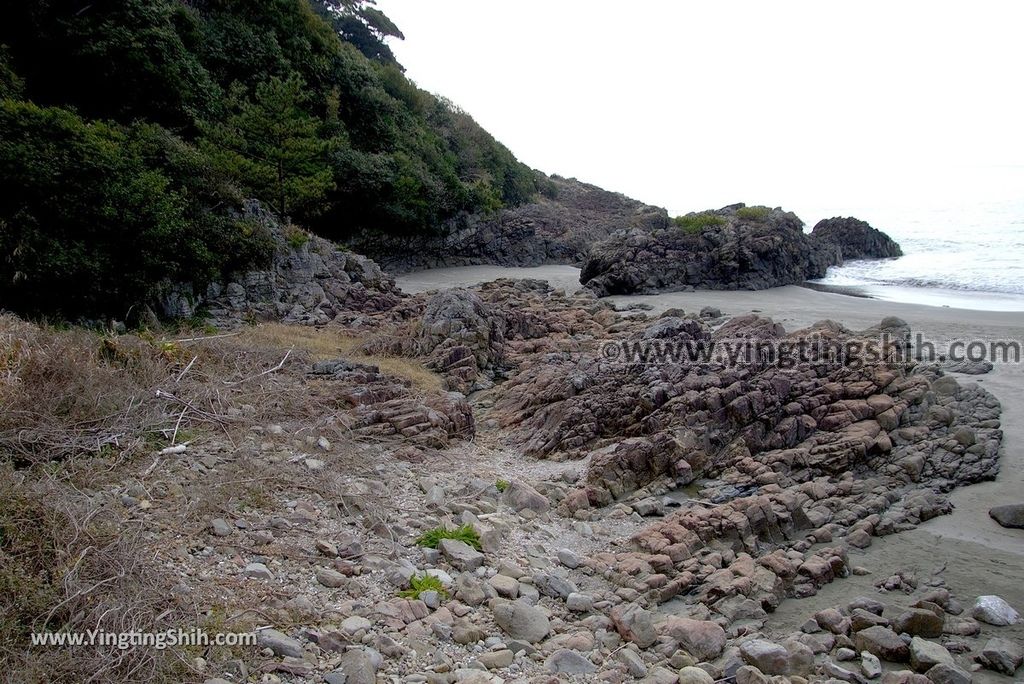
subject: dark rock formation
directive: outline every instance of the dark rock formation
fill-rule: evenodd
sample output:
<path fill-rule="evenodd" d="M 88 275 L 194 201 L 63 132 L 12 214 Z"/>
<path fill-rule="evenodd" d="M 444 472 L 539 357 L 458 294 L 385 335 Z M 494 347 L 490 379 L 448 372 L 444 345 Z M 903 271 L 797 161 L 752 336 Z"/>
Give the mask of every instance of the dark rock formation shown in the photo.
<path fill-rule="evenodd" d="M 582 263 L 591 246 L 618 230 L 636 227 L 650 229 L 668 226 L 669 219 L 665 210 L 571 179 L 552 177 L 556 192 L 553 197 L 539 196 L 531 203 L 499 211 L 491 215 L 473 215 L 460 218 L 449 226 L 444 237 L 402 239 L 365 236 L 351 241 L 357 250 L 371 256 L 390 272 L 397 273 L 416 269 L 479 264 L 498 264 L 506 266 L 533 266 L 549 263 Z"/>
<path fill-rule="evenodd" d="M 709 218 L 702 227 L 690 230 L 674 225 L 654 229 L 636 228 L 618 232 L 593 248 L 581 274 L 580 282 L 600 296 L 688 289 L 761 289 L 796 283 L 823 276 L 828 267 L 840 263 L 839 248 L 830 243 L 810 239 L 803 231 L 803 223 L 793 214 L 779 209 L 752 211 L 742 205 L 735 205 L 701 215 Z"/>
<path fill-rule="evenodd" d="M 246 320 L 279 320 L 286 323 L 325 324 L 344 312 L 376 312 L 390 309 L 404 296 L 393 281 L 378 265 L 368 258 L 340 248 L 330 241 L 281 225 L 274 215 L 262 208 L 257 201 L 248 201 L 244 208 L 244 217 L 259 224 L 272 237 L 274 252 L 271 263 L 266 269 L 233 274 L 223 282 L 214 282 L 200 292 L 193 285 L 180 283 L 168 285 L 160 295 L 158 302 L 159 313 L 168 318 L 189 318 L 202 310 L 220 327 L 234 327 Z"/>
<path fill-rule="evenodd" d="M 898 257 L 903 255 L 901 247 L 887 235 L 863 221 L 849 217 L 836 217 L 819 221 L 814 227 L 811 234 L 815 239 L 838 245 L 842 261 L 854 260 Z"/>
<path fill-rule="evenodd" d="M 651 228 L 640 227 L 619 231 L 593 248 L 583 268 L 580 281 L 599 296 L 693 289 L 761 289 L 799 283 L 824 276 L 828 267 L 841 264 L 845 259 L 897 256 L 901 254 L 899 246 L 883 233 L 856 219 L 832 219 L 820 222 L 812 235 L 804 234 L 802 222 L 793 213 L 762 207 L 749 207 L 740 204 L 684 217 L 681 225 Z"/>

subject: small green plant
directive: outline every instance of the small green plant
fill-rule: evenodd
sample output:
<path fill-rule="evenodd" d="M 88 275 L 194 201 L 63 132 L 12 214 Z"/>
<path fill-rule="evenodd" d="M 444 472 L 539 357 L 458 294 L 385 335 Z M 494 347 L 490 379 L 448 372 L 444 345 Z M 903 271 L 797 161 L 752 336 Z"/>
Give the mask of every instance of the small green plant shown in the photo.
<path fill-rule="evenodd" d="M 707 228 L 720 226 L 726 224 L 726 219 L 719 215 L 709 211 L 694 213 L 674 218 L 673 222 L 687 234 L 698 234 Z"/>
<path fill-rule="evenodd" d="M 507 480 L 501 479 L 497 479 L 495 485 L 496 488 L 499 493 L 505 492 L 512 484 Z"/>
<path fill-rule="evenodd" d="M 763 221 L 767 219 L 770 214 L 771 210 L 769 207 L 763 206 L 748 206 L 739 208 L 736 212 L 738 218 L 750 221 Z"/>
<path fill-rule="evenodd" d="M 294 249 L 299 249 L 310 241 L 310 235 L 305 231 L 293 225 L 289 225 L 286 229 L 285 236 L 287 243 Z"/>
<path fill-rule="evenodd" d="M 448 595 L 440 579 L 425 572 L 419 575 L 413 574 L 410 579 L 411 589 L 401 591 L 398 595 L 404 598 L 419 599 L 421 593 L 428 591 L 434 591 L 438 593 L 442 599 L 447 599 Z"/>
<path fill-rule="evenodd" d="M 454 529 L 448 529 L 442 526 L 429 530 L 425 532 L 417 538 L 416 544 L 428 548 L 436 548 L 443 539 L 451 539 L 461 541 L 478 550 L 482 548 L 478 532 L 470 524 L 466 524 Z"/>

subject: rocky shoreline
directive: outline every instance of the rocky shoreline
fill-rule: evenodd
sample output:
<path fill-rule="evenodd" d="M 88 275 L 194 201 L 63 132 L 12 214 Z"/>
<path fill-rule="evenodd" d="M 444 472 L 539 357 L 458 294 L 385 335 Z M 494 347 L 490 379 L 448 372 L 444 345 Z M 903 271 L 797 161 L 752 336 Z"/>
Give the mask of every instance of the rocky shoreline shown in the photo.
<path fill-rule="evenodd" d="M 369 350 L 420 358 L 440 375 L 455 402 L 417 414 L 364 386 L 373 371 L 341 362 L 312 369 L 356 405 L 347 429 L 376 440 L 373 473 L 345 475 L 333 446 L 305 463 L 343 478 L 345 512 L 339 519 L 327 514 L 331 503 L 314 494 L 298 501 L 281 525 L 241 511 L 211 526 L 215 556 L 200 556 L 203 566 L 238 544 L 261 551 L 236 567 L 248 587 L 292 587 L 289 598 L 271 599 L 263 610 L 301 628 L 262 631 L 263 671 L 286 681 L 371 682 L 629 681 L 660 682 L 947 682 L 972 681 L 972 668 L 1011 674 L 1020 665 L 1020 648 L 976 601 L 897 567 L 877 575 L 878 590 L 917 595 L 916 606 L 896 611 L 869 597 L 813 613 L 799 631 L 771 634 L 771 614 L 786 600 L 813 595 L 829 583 L 875 571 L 855 564 L 850 554 L 950 511 L 949 491 L 997 475 L 1001 439 L 999 402 L 978 386 L 963 386 L 936 367 L 884 363 L 855 370 L 824 356 L 792 369 L 764 366 L 607 364 L 598 342 L 658 335 L 765 339 L 817 333 L 844 341 L 906 326 L 896 319 L 859 334 L 829 321 L 792 334 L 760 315 L 725 318 L 623 316 L 585 290 L 569 296 L 537 281 L 500 281 L 470 289 L 418 295 L 363 321 Z M 422 531 L 470 525 L 479 535 L 479 548 L 460 541 L 442 542 L 436 550 L 416 546 Z M 271 464 L 291 450 L 280 439 L 294 428 L 267 426 L 251 457 Z M 440 579 L 444 591 L 395 598 L 423 573 Z M 280 548 L 306 549 L 299 565 L 274 552 Z M 462 415 L 463 428 L 438 432 L 430 426 L 457 424 Z"/>
<path fill-rule="evenodd" d="M 225 611 L 231 628 L 258 633 L 257 650 L 208 651 L 187 664 L 194 681 L 326 682 L 330 684 L 550 682 L 800 684 L 813 681 L 899 684 L 1006 681 L 1020 668 L 1022 622 L 1004 600 L 892 559 L 869 566 L 860 560 L 873 546 L 910 535 L 953 511 L 953 499 L 965 486 L 996 479 L 1005 450 L 1001 403 L 979 383 L 962 383 L 938 364 L 916 363 L 897 353 L 912 328 L 892 315 L 856 331 L 830 319 L 792 328 L 760 312 L 726 315 L 713 306 L 652 312 L 649 305 L 598 298 L 615 282 L 606 272 L 571 293 L 528 278 L 409 295 L 371 261 L 313 237 L 294 242 L 267 216 L 279 246 L 270 269 L 168 301 L 170 306 L 206 305 L 239 346 L 261 336 L 260 318 L 287 321 L 273 330 L 275 366 L 216 383 L 216 413 L 198 413 L 222 429 L 145 457 L 80 495 L 143 532 L 172 602 L 196 603 L 208 617 Z M 733 275 L 749 287 L 806 276 L 807 263 L 899 249 L 865 228 L 852 242 L 804 235 L 796 217 L 773 210 L 755 217 L 733 206 L 726 224 L 687 239 L 754 239 L 765 265 L 782 251 L 793 259 Z M 653 344 L 746 345 L 779 349 L 817 340 L 794 364 L 763 356 L 648 359 L 610 357 L 607 349 Z M 789 605 L 866 577 L 872 583 L 862 595 L 810 608 L 795 626 L 774 618 Z M 830 351 L 884 339 L 881 356 L 861 363 Z M 256 402 L 225 388 L 272 379 L 272 387 Z M 186 354 L 171 357 L 175 383 L 193 370 Z M 845 235 L 844 220 L 820 228 Z M 1013 522 L 1016 507 L 992 514 Z"/>

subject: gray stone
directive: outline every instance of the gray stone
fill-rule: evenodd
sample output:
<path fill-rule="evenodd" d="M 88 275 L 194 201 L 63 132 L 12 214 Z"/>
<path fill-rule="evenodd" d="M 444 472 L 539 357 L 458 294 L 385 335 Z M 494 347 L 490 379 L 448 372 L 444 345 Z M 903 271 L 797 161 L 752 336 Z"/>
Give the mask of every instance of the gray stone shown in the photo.
<path fill-rule="evenodd" d="M 546 512 L 550 508 L 550 504 L 549 500 L 535 489 L 529 485 L 519 481 L 513 481 L 503 494 L 503 498 L 508 505 L 518 512 L 527 509 L 540 513 Z"/>
<path fill-rule="evenodd" d="M 459 569 L 467 571 L 472 571 L 482 566 L 484 561 L 484 556 L 466 543 L 459 540 L 449 539 L 442 539 L 439 544 L 438 547 L 442 554 L 447 558 L 451 565 Z"/>
<path fill-rule="evenodd" d="M 258 579 L 269 580 L 273 580 L 274 576 L 268 568 L 262 563 L 254 562 L 246 565 L 243 569 L 241 573 L 244 576 Z"/>
<path fill-rule="evenodd" d="M 933 684 L 972 684 L 972 677 L 970 673 L 952 664 L 940 663 L 928 670 L 926 674 Z"/>
<path fill-rule="evenodd" d="M 554 598 L 567 599 L 569 595 L 578 591 L 577 586 L 570 581 L 557 575 L 549 573 L 541 573 L 533 576 L 534 584 L 541 593 Z"/>
<path fill-rule="evenodd" d="M 1024 661 L 1024 653 L 1020 645 L 1007 639 L 999 638 L 988 639 L 980 654 L 974 659 L 986 668 L 1010 676 L 1014 674 Z"/>
<path fill-rule="evenodd" d="M 371 621 L 364 617 L 360 616 L 351 616 L 344 619 L 341 624 L 341 629 L 348 634 L 355 634 L 361 631 L 369 630 L 372 626 Z"/>
<path fill-rule="evenodd" d="M 910 644 L 910 662 L 913 670 L 920 673 L 925 673 L 935 665 L 942 663 L 949 664 L 954 664 L 953 656 L 942 645 L 914 636 Z"/>
<path fill-rule="evenodd" d="M 860 684 L 865 681 L 859 674 L 841 666 L 826 658 L 822 664 L 822 672 L 833 680 L 848 682 L 855 684 Z"/>
<path fill-rule="evenodd" d="M 978 597 L 972 611 L 972 617 L 979 621 L 998 626 L 1005 626 L 1015 624 L 1021 620 L 1018 612 L 1003 599 L 997 596 L 988 595 Z"/>
<path fill-rule="evenodd" d="M 678 680 L 679 684 L 715 684 L 715 680 L 708 672 L 701 668 L 694 666 L 682 667 L 678 674 Z"/>
<path fill-rule="evenodd" d="M 288 656 L 298 658 L 304 656 L 304 650 L 300 642 L 292 638 L 277 630 L 271 629 L 262 629 L 257 632 L 257 645 L 261 648 L 269 648 L 276 655 L 280 657 Z"/>
<path fill-rule="evenodd" d="M 994 507 L 989 510 L 989 515 L 999 524 L 1004 527 L 1011 528 L 1024 528 L 1024 504 L 1012 504 Z"/>
<path fill-rule="evenodd" d="M 378 665 L 375 658 L 364 649 L 354 649 L 346 652 L 340 660 L 337 671 L 346 675 L 345 684 L 375 684 Z"/>
<path fill-rule="evenodd" d="M 657 641 L 657 634 L 654 624 L 653 614 L 635 604 L 620 604 L 613 608 L 610 616 L 613 624 L 622 638 L 632 642 L 642 649 L 650 647 Z"/>
<path fill-rule="evenodd" d="M 578 568 L 582 562 L 578 555 L 568 549 L 561 549 L 557 551 L 557 557 L 560 563 L 566 567 L 572 569 Z"/>
<path fill-rule="evenodd" d="M 764 673 L 774 675 L 783 675 L 789 673 L 789 654 L 783 646 L 763 639 L 751 639 L 740 644 L 740 654 L 745 662 L 755 667 Z"/>
<path fill-rule="evenodd" d="M 216 518 L 211 520 L 210 525 L 211 531 L 214 536 L 225 537 L 231 535 L 233 531 L 232 527 L 222 518 Z"/>
<path fill-rule="evenodd" d="M 515 599 L 518 595 L 519 587 L 519 583 L 517 579 L 501 574 L 497 574 L 488 579 L 488 582 L 496 592 L 500 596 L 511 599 Z"/>
<path fill-rule="evenodd" d="M 479 655 L 477 660 L 488 669 L 498 669 L 507 667 L 511 665 L 514 659 L 514 654 L 512 650 L 506 649 L 496 651 L 492 651 Z"/>
<path fill-rule="evenodd" d="M 596 668 L 593 663 L 578 652 L 567 649 L 559 649 L 550 655 L 545 662 L 545 670 L 552 673 L 575 674 L 589 674 L 595 672 Z"/>
<path fill-rule="evenodd" d="M 616 651 L 613 657 L 619 662 L 626 666 L 628 673 L 634 677 L 644 677 L 647 673 L 647 668 L 642 659 L 637 653 L 627 647 Z"/>
<path fill-rule="evenodd" d="M 441 599 L 440 594 L 434 590 L 428 590 L 419 592 L 419 598 L 426 606 L 432 610 L 435 610 L 440 607 Z"/>
<path fill-rule="evenodd" d="M 539 608 L 520 601 L 505 602 L 499 603 L 493 607 L 493 611 L 495 622 L 514 639 L 520 639 L 529 643 L 536 643 L 544 639 L 550 631 L 550 623 L 546 614 Z"/>
<path fill-rule="evenodd" d="M 576 592 L 572 592 L 566 599 L 566 607 L 570 610 L 577 612 L 590 612 L 593 608 L 593 600 L 589 595 Z"/>
<path fill-rule="evenodd" d="M 883 669 L 879 658 L 875 655 L 869 652 L 861 652 L 861 670 L 868 679 L 874 679 L 881 676 Z"/>
<path fill-rule="evenodd" d="M 344 586 L 349 583 L 349 578 L 336 570 L 329 568 L 318 568 L 315 573 L 316 580 L 324 587 L 333 588 L 339 588 Z"/>
<path fill-rule="evenodd" d="M 907 662 L 909 658 L 909 649 L 906 643 L 891 629 L 880 626 L 873 626 L 857 632 L 854 637 L 854 641 L 858 650 L 868 652 L 882 659 L 894 662 Z"/>

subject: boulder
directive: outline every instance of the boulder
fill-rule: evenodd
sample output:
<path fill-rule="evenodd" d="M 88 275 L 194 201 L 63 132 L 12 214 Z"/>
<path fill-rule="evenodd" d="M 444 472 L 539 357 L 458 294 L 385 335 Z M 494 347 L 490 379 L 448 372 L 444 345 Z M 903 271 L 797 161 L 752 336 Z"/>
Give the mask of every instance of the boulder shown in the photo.
<path fill-rule="evenodd" d="M 625 603 L 615 606 L 612 610 L 610 616 L 613 624 L 621 637 L 627 641 L 631 641 L 641 648 L 648 648 L 656 642 L 657 636 L 652 613 L 633 603 Z"/>
<path fill-rule="evenodd" d="M 884 660 L 895 662 L 909 662 L 909 648 L 896 632 L 888 628 L 880 626 L 873 626 L 855 633 L 854 640 L 857 650 L 866 651 Z"/>
<path fill-rule="evenodd" d="M 927 671 L 926 675 L 933 684 L 972 684 L 972 677 L 970 673 L 952 664 L 942 663 L 936 665 Z"/>
<path fill-rule="evenodd" d="M 994 507 L 989 510 L 989 515 L 1000 525 L 1007 528 L 1024 528 L 1024 503 L 1020 504 L 1011 504 Z"/>
<path fill-rule="evenodd" d="M 906 633 L 912 636 L 933 637 L 942 636 L 944 620 L 942 616 L 924 608 L 912 608 L 903 612 L 893 621 L 892 626 L 897 633 Z"/>
<path fill-rule="evenodd" d="M 718 624 L 710 621 L 698 620 L 671 616 L 659 625 L 659 631 L 675 639 L 686 650 L 700 661 L 712 660 L 722 653 L 726 642 L 726 633 Z"/>
<path fill-rule="evenodd" d="M 514 639 L 519 639 L 532 644 L 542 641 L 550 631 L 550 623 L 546 614 L 539 608 L 526 603 L 521 600 L 515 601 L 503 601 L 494 606 L 492 610 L 497 625 Z"/>
<path fill-rule="evenodd" d="M 992 595 L 978 597 L 971 614 L 975 619 L 985 623 L 997 626 L 1004 626 L 1016 624 L 1021 620 L 1019 613 L 1002 598 Z"/>
<path fill-rule="evenodd" d="M 980 654 L 976 656 L 975 660 L 986 668 L 1012 677 L 1024 660 L 1024 651 L 1019 644 L 1004 638 L 992 638 L 987 641 Z"/>
<path fill-rule="evenodd" d="M 558 674 L 577 675 L 589 674 L 596 671 L 595 665 L 589 660 L 581 654 L 575 651 L 567 649 L 559 649 L 550 655 L 545 662 L 545 671 Z"/>
<path fill-rule="evenodd" d="M 761 672 L 772 675 L 784 675 L 789 673 L 789 654 L 784 646 L 762 639 L 751 639 L 740 644 L 740 653 L 744 661 L 760 670 Z"/>
<path fill-rule="evenodd" d="M 942 663 L 950 665 L 954 664 L 953 658 L 949 651 L 940 644 L 923 639 L 915 635 L 910 644 L 910 663 L 913 670 L 920 673 L 925 673 L 938 664 Z"/>

